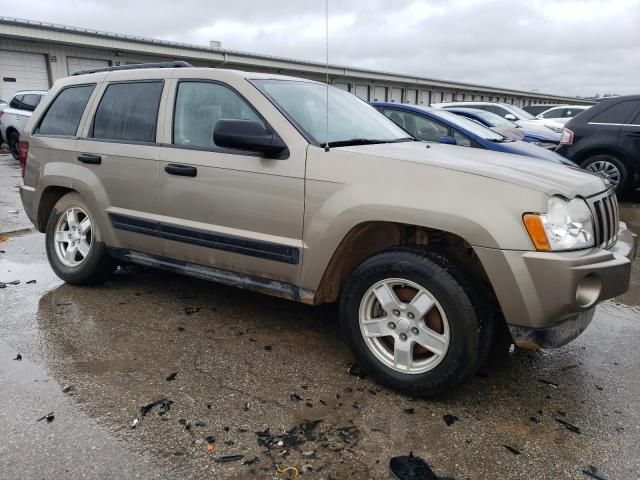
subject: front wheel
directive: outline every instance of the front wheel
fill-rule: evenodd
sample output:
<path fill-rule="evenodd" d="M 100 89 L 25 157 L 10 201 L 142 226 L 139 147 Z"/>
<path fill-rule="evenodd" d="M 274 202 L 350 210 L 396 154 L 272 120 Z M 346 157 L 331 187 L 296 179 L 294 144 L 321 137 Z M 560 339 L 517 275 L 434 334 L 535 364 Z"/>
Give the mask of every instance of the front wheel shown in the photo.
<path fill-rule="evenodd" d="M 116 264 L 109 254 L 103 241 L 95 219 L 86 203 L 78 193 L 72 192 L 62 197 L 55 205 L 48 221 L 46 232 L 46 249 L 49 262 L 56 275 L 68 283 L 83 285 L 88 285 L 100 283 L 107 279 L 114 271 Z"/>
<path fill-rule="evenodd" d="M 365 370 L 381 384 L 410 395 L 423 396 L 435 396 L 454 388 L 477 369 L 486 351 L 485 339 L 482 322 L 472 303 L 474 292 L 467 291 L 474 287 L 464 287 L 451 272 L 456 270 L 446 259 L 438 255 L 415 251 L 401 250 L 380 253 L 369 258 L 353 272 L 345 287 L 341 302 L 341 319 L 343 330 L 357 359 Z"/>

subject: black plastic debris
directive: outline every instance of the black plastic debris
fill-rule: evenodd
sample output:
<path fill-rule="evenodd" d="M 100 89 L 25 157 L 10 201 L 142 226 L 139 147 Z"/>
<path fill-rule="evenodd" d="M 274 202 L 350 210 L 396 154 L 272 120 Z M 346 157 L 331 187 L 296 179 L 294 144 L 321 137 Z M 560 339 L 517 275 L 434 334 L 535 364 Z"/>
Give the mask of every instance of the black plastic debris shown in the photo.
<path fill-rule="evenodd" d="M 515 455 L 520 455 L 521 453 L 519 450 L 511 446 L 507 445 L 503 445 L 508 451 Z"/>
<path fill-rule="evenodd" d="M 357 363 L 352 363 L 348 369 L 348 373 L 361 379 L 363 379 L 367 377 L 367 373 L 362 370 L 361 366 Z"/>
<path fill-rule="evenodd" d="M 532 416 L 528 419 L 532 422 L 537 424 L 541 423 L 541 419 L 539 417 L 535 416 Z"/>
<path fill-rule="evenodd" d="M 158 415 L 163 415 L 170 411 L 170 408 L 173 403 L 173 401 L 166 399 L 157 400 L 141 407 L 140 407 L 138 416 L 133 420 L 131 427 L 133 429 L 138 425 L 147 414 L 157 406 L 159 407 Z"/>
<path fill-rule="evenodd" d="M 301 401 L 302 399 L 298 394 L 294 393 L 290 395 L 290 399 L 293 401 Z"/>
<path fill-rule="evenodd" d="M 22 356 L 19 352 L 14 359 L 13 357 L 13 360 L 20 361 L 22 360 Z"/>
<path fill-rule="evenodd" d="M 64 385 L 62 389 L 62 393 L 69 393 L 74 390 L 74 386 L 72 385 Z"/>
<path fill-rule="evenodd" d="M 37 421 L 38 422 L 45 420 L 49 423 L 53 422 L 54 418 L 55 420 L 54 412 L 51 412 L 39 418 Z"/>
<path fill-rule="evenodd" d="M 563 416 L 561 417 L 566 417 L 567 415 L 567 413 L 561 410 L 557 410 L 558 415 Z"/>
<path fill-rule="evenodd" d="M 177 376 L 178 372 L 173 372 L 169 374 L 168 374 L 165 380 L 167 381 L 171 381 L 175 380 L 176 376 Z"/>
<path fill-rule="evenodd" d="M 224 463 L 242 460 L 245 457 L 242 455 L 225 455 L 227 456 L 222 456 L 218 457 L 213 461 L 216 463 Z"/>
<path fill-rule="evenodd" d="M 272 351 L 273 347 L 270 345 L 265 345 L 264 348 L 265 351 Z"/>
<path fill-rule="evenodd" d="M 13 280 L 15 281 L 5 282 L 0 282 L 0 289 L 3 289 L 10 285 L 16 285 L 20 284 L 20 281 L 18 280 Z"/>
<path fill-rule="evenodd" d="M 35 284 L 38 282 L 34 279 L 32 280 L 30 280 L 25 283 L 27 284 Z"/>
<path fill-rule="evenodd" d="M 182 326 L 178 326 L 177 329 L 177 331 L 182 332 L 186 329 Z"/>
<path fill-rule="evenodd" d="M 451 426 L 454 423 L 460 419 L 457 416 L 449 414 L 445 414 L 444 416 L 443 414 L 443 419 L 445 422 L 447 426 Z"/>
<path fill-rule="evenodd" d="M 545 379 L 540 378 L 537 380 L 541 383 L 548 385 L 553 388 L 558 388 L 559 384 Z"/>
<path fill-rule="evenodd" d="M 406 414 L 413 415 L 415 412 L 415 408 L 406 408 L 402 411 Z"/>
<path fill-rule="evenodd" d="M 251 459 L 244 460 L 240 463 L 243 465 L 252 465 L 258 462 L 259 460 L 259 458 L 258 457 L 254 457 Z"/>
<path fill-rule="evenodd" d="M 563 425 L 568 430 L 573 433 L 580 434 L 581 432 L 580 428 L 560 418 L 556 418 L 555 421 Z"/>
<path fill-rule="evenodd" d="M 589 465 L 587 469 L 582 469 L 582 473 L 588 476 L 597 480 L 607 480 L 607 477 L 594 466 L 593 465 Z"/>
<path fill-rule="evenodd" d="M 184 311 L 186 315 L 191 315 L 200 311 L 201 309 L 201 307 L 186 307 L 185 306 Z"/>
<path fill-rule="evenodd" d="M 425 460 L 419 457 L 414 456 L 412 452 L 407 456 L 399 456 L 391 458 L 389 463 L 391 478 L 395 480 L 438 480 L 441 478 L 436 475 Z"/>

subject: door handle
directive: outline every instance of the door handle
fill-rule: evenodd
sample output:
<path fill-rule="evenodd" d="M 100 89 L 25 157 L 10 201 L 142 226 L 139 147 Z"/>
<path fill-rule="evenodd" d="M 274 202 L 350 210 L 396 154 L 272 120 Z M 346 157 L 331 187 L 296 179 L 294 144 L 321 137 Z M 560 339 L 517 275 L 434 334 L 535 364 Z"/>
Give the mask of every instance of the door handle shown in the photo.
<path fill-rule="evenodd" d="M 102 159 L 100 155 L 88 154 L 81 154 L 77 157 L 80 162 L 88 164 L 101 164 Z"/>
<path fill-rule="evenodd" d="M 179 164 L 169 164 L 165 166 L 165 171 L 171 175 L 175 175 L 191 177 L 195 177 L 197 174 L 197 168 L 192 166 Z"/>

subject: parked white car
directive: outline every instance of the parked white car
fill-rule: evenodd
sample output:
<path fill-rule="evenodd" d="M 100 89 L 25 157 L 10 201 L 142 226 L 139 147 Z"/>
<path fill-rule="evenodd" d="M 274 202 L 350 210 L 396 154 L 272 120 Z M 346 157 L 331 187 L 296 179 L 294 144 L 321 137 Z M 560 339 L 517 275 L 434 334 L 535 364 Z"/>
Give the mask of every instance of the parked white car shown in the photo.
<path fill-rule="evenodd" d="M 550 120 L 537 118 L 517 106 L 504 103 L 490 102 L 451 102 L 432 104 L 432 107 L 439 108 L 458 108 L 462 107 L 480 109 L 494 113 L 506 119 L 514 122 L 524 128 L 528 126 L 538 126 L 543 125 L 553 131 L 558 137 L 558 142 L 563 129 L 563 124 Z"/>
<path fill-rule="evenodd" d="M 16 92 L 6 108 L 0 112 L 0 139 L 6 142 L 13 157 L 18 160 L 20 134 L 33 112 L 48 91 L 34 90 Z"/>
<path fill-rule="evenodd" d="M 579 105 L 565 105 L 551 108 L 537 115 L 536 118 L 555 121 L 564 125 L 570 120 L 580 113 L 590 108 L 589 106 Z"/>

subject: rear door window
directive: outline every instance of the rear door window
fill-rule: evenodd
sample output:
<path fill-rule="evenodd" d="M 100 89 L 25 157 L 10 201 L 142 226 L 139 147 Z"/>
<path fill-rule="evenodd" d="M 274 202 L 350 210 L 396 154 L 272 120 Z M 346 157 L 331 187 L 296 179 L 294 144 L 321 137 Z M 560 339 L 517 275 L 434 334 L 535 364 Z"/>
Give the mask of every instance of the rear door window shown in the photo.
<path fill-rule="evenodd" d="M 617 103 L 598 113 L 590 119 L 589 123 L 618 124 L 623 124 L 627 123 L 631 116 L 640 106 L 640 100 L 630 100 Z"/>
<path fill-rule="evenodd" d="M 83 113 L 93 90 L 96 85 L 81 85 L 79 86 L 69 87 L 61 91 L 53 101 L 44 115 L 35 133 L 43 135 L 75 136 Z"/>
<path fill-rule="evenodd" d="M 23 109 L 29 111 L 34 111 L 36 107 L 37 107 L 41 100 L 42 96 L 38 94 L 25 94 L 22 101 Z"/>
<path fill-rule="evenodd" d="M 140 82 L 127 82 L 110 84 L 105 91 L 95 114 L 90 137 L 102 139 L 137 142 L 155 142 L 159 106 L 163 88 L 163 81 L 142 81 Z"/>

